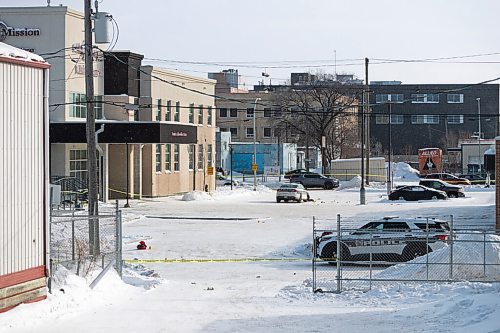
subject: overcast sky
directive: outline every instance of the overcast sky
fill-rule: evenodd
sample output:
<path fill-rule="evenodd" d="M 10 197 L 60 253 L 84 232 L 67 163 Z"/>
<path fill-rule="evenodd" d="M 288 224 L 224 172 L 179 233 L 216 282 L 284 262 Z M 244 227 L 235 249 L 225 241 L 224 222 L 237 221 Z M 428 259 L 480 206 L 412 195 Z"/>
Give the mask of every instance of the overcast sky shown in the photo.
<path fill-rule="evenodd" d="M 324 0 L 180 0 L 176 1 L 158 0 L 128 1 L 122 0 L 100 0 L 99 9 L 112 14 L 119 26 L 119 39 L 114 49 L 132 51 L 143 54 L 145 58 L 208 63 L 222 63 L 222 66 L 189 64 L 172 62 L 149 62 L 155 65 L 205 77 L 207 72 L 237 67 L 241 76 L 240 81 L 251 85 L 262 79 L 261 72 L 268 72 L 273 83 L 281 83 L 290 77 L 290 72 L 322 72 L 331 73 L 335 71 L 335 57 L 337 73 L 353 74 L 364 80 L 364 57 L 370 58 L 369 80 L 398 80 L 404 83 L 476 83 L 500 77 L 500 55 L 450 59 L 438 63 L 404 62 L 380 64 L 380 59 L 414 60 L 500 53 L 499 23 L 500 1 L 494 0 L 354 0 L 346 1 Z M 0 6 L 47 6 L 47 0 L 0 0 Z M 83 0 L 51 0 L 52 5 L 63 4 L 83 12 Z"/>

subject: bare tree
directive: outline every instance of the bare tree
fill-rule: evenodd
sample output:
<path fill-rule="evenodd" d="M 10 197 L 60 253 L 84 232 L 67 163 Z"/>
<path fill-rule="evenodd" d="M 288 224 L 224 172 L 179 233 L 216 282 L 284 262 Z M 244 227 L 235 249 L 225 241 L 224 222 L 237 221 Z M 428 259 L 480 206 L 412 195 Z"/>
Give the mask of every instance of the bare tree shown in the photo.
<path fill-rule="evenodd" d="M 353 155 L 352 149 L 357 146 L 357 116 L 358 96 L 361 92 L 360 87 L 329 81 L 318 81 L 302 86 L 294 86 L 289 89 L 278 92 L 276 96 L 276 102 L 280 107 L 282 111 L 281 117 L 275 117 L 275 128 L 279 130 L 282 136 L 288 140 L 309 147 L 315 147 L 321 150 L 323 166 L 328 165 L 331 160 Z M 325 137 L 326 145 L 322 147 L 323 137 Z"/>

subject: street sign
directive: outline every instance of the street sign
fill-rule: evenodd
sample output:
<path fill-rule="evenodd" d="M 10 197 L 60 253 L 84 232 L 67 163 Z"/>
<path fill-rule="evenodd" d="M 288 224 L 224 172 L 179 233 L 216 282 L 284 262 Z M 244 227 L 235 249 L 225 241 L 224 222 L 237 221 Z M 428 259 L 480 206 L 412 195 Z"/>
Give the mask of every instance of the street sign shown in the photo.
<path fill-rule="evenodd" d="M 252 170 L 253 172 L 257 172 L 258 170 L 258 165 L 255 163 L 253 163 L 252 166 Z"/>
<path fill-rule="evenodd" d="M 208 166 L 207 169 L 207 175 L 213 175 L 214 173 L 214 167 L 212 166 Z"/>

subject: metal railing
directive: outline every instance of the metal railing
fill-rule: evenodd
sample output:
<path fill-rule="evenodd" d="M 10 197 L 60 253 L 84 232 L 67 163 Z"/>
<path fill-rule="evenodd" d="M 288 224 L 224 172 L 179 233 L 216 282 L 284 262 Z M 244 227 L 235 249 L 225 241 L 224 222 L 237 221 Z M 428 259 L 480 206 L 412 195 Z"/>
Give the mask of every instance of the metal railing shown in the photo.
<path fill-rule="evenodd" d="M 448 223 L 450 228 L 447 233 L 435 233 L 431 228 L 415 230 L 421 236 L 408 238 L 396 236 L 394 232 L 389 232 L 385 235 L 379 231 L 362 232 L 338 215 L 336 220 L 318 220 L 313 217 L 313 257 L 312 261 L 313 279 L 312 287 L 314 292 L 340 292 L 348 290 L 370 290 L 376 284 L 447 282 L 467 281 L 472 282 L 500 282 L 500 238 L 498 230 L 477 225 L 453 227 L 453 215 L 449 217 Z M 318 251 L 318 244 L 321 236 L 329 233 L 333 238 L 331 258 Z M 321 228 L 321 223 L 337 224 L 335 228 Z M 357 250 L 356 246 L 363 247 L 363 251 Z M 412 234 L 408 230 L 403 234 Z"/>
<path fill-rule="evenodd" d="M 118 208 L 118 201 L 113 209 L 101 210 L 98 217 L 89 217 L 86 211 L 52 209 L 50 213 L 50 269 L 52 278 L 59 268 L 62 267 L 80 276 L 87 276 L 97 270 L 104 270 L 110 262 L 115 262 L 115 268 L 121 277 L 122 273 L 122 223 L 121 212 Z"/>

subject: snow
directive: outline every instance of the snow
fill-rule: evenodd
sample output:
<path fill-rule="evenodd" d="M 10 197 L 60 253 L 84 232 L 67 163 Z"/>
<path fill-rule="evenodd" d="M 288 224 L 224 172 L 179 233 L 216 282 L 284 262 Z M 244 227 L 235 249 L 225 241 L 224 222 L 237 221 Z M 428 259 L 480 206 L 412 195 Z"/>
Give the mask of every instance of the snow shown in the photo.
<path fill-rule="evenodd" d="M 23 60 L 29 62 L 41 62 L 45 63 L 44 59 L 40 56 L 30 52 L 20 49 L 4 43 L 0 42 L 0 57 L 4 57 L 13 58 L 20 60 Z"/>
<path fill-rule="evenodd" d="M 314 201 L 303 203 L 275 203 L 275 190 L 260 184 L 255 192 L 250 184 L 233 188 L 221 187 L 212 193 L 196 192 L 164 198 L 130 201 L 131 208 L 123 210 L 123 259 L 136 261 L 125 266 L 123 282 L 112 269 L 94 289 L 87 287 L 94 276 L 82 278 L 63 270 L 58 271 L 53 282 L 53 293 L 44 301 L 22 305 L 0 315 L 0 332 L 250 332 L 378 332 L 397 331 L 436 332 L 500 332 L 500 283 L 406 283 L 398 282 L 375 284 L 370 291 L 346 291 L 340 294 L 312 293 L 311 256 L 312 216 L 333 224 L 338 213 L 361 225 L 368 219 L 391 215 L 414 217 L 423 215 L 441 217 L 453 214 L 456 225 L 494 226 L 495 188 L 466 187 L 466 197 L 443 201 L 393 202 L 387 200 L 385 184 L 372 184 L 366 188 L 366 205 L 359 205 L 359 180 L 351 180 L 335 191 L 309 190 Z M 463 279 L 481 274 L 483 268 L 460 266 L 461 261 L 481 258 L 484 249 L 456 241 L 453 249 L 457 264 L 455 273 Z M 418 277 L 422 266 L 414 264 L 426 259 L 420 257 L 411 262 L 381 269 L 376 277 L 396 277 L 403 271 L 413 270 Z M 447 261 L 450 248 L 446 247 L 430 254 L 429 262 Z M 400 181 L 410 182 L 413 171 L 396 167 L 395 186 Z M 500 263 L 498 244 L 487 243 L 488 261 Z M 140 240 L 145 240 L 149 250 L 138 251 L 135 247 Z M 457 235 L 457 240 L 469 240 L 483 235 Z M 497 266 L 490 266 L 488 274 L 500 274 Z M 270 187 L 276 188 L 278 180 L 269 180 Z M 141 263 L 141 259 L 166 260 Z M 488 236 L 490 240 L 498 240 L 498 236 Z M 264 258 L 268 261 L 254 261 Z"/>

